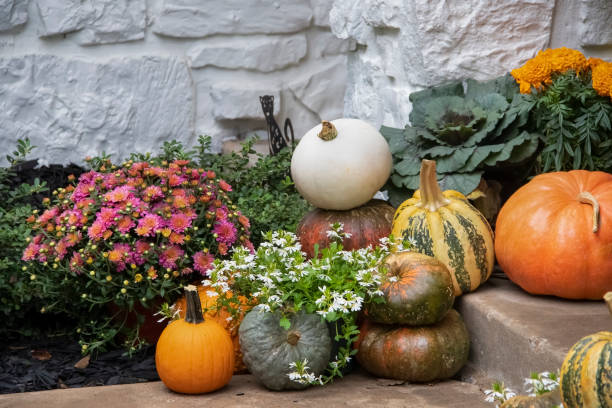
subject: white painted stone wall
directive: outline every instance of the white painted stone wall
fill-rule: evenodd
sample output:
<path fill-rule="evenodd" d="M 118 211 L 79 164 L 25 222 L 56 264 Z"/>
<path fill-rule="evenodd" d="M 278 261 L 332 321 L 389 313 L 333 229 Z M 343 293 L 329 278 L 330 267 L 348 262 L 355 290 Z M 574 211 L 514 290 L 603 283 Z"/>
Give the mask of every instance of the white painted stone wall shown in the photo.
<path fill-rule="evenodd" d="M 332 119 L 342 116 L 346 82 L 347 55 L 355 51 L 356 41 L 339 39 L 331 33 L 328 15 L 333 2 L 329 0 L 0 0 L 0 150 L 13 149 L 18 138 L 27 137 L 39 148 L 32 154 L 49 163 L 81 163 L 85 156 L 107 152 L 119 161 L 132 152 L 156 151 L 166 140 L 177 139 L 189 146 L 194 145 L 201 134 L 213 135 L 213 150 L 220 151 L 223 141 L 256 133 L 263 138 L 267 137 L 266 125 L 259 101 L 259 95 L 275 95 L 275 116 L 282 127 L 285 118 L 291 117 L 298 138 L 322 119 Z M 7 163 L 2 153 L 0 165 Z"/>
<path fill-rule="evenodd" d="M 541 49 L 565 46 L 580 50 L 586 55 L 612 60 L 612 0 L 607 0 L 335 0 L 330 15 L 331 30 L 341 39 L 354 39 L 358 44 L 357 52 L 349 55 L 347 91 L 344 110 L 346 116 L 366 119 L 376 126 L 384 125 L 402 127 L 407 124 L 411 106 L 408 97 L 414 91 L 449 80 L 466 78 L 487 79 L 501 75 L 521 65 Z"/>
<path fill-rule="evenodd" d="M 470 77 L 484 79 L 498 76 L 518 66 L 542 48 L 566 46 L 583 51 L 587 55 L 612 60 L 612 0 L 175 0 L 0 0 L 0 150 L 13 149 L 16 138 L 29 137 L 38 148 L 35 155 L 53 163 L 81 162 L 84 156 L 104 151 L 121 160 L 130 152 L 156 151 L 165 140 L 177 139 L 191 147 L 201 133 L 213 136 L 213 149 L 219 151 L 224 141 L 255 133 L 265 138 L 266 128 L 258 96 L 271 93 L 276 99 L 275 114 L 281 126 L 286 116 L 293 120 L 297 138 L 322 119 L 333 119 L 343 115 L 367 120 L 376 125 L 404 126 L 408 121 L 410 93 L 446 80 Z M 6 162 L 0 154 L 0 166 Z"/>

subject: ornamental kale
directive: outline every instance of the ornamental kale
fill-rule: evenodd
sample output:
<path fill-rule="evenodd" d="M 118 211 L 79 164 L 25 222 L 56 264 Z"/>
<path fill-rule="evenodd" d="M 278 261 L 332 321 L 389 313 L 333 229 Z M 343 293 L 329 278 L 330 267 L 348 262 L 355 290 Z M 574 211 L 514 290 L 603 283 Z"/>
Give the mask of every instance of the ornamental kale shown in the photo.
<path fill-rule="evenodd" d="M 420 164 L 422 159 L 436 160 L 440 185 L 444 190 L 452 189 L 467 195 L 477 188 L 485 172 L 499 166 L 514 167 L 526 163 L 535 155 L 539 144 L 539 134 L 528 132 L 526 127 L 534 102 L 519 93 L 519 88 L 510 75 L 484 82 L 468 79 L 465 83 L 456 81 L 410 94 L 413 109 L 409 117 L 411 125 L 402 130 L 383 126 L 380 131 L 389 143 L 395 162 L 390 180 L 387 184 L 392 204 L 396 206 L 418 188 Z"/>

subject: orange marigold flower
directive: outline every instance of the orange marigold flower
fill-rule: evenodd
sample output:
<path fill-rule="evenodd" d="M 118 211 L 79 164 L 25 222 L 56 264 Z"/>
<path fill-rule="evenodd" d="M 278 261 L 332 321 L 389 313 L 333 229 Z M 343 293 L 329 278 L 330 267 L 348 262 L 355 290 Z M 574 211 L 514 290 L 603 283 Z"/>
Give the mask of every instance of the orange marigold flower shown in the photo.
<path fill-rule="evenodd" d="M 592 58 L 589 61 L 592 71 L 592 85 L 595 90 L 599 95 L 604 96 L 608 96 L 612 98 L 612 63 L 597 59 Z"/>

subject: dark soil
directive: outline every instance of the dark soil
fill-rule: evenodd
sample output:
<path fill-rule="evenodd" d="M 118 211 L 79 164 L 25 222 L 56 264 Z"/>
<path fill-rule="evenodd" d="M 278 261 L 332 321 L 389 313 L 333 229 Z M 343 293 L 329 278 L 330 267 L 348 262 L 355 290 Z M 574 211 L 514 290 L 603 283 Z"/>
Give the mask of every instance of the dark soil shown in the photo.
<path fill-rule="evenodd" d="M 83 358 L 79 344 L 72 339 L 64 338 L 24 342 L 0 346 L 0 394 L 67 388 L 133 383 L 159 380 L 155 367 L 155 348 L 150 346 L 129 357 L 121 350 L 102 353 L 90 361 L 86 368 L 75 368 L 75 364 Z"/>

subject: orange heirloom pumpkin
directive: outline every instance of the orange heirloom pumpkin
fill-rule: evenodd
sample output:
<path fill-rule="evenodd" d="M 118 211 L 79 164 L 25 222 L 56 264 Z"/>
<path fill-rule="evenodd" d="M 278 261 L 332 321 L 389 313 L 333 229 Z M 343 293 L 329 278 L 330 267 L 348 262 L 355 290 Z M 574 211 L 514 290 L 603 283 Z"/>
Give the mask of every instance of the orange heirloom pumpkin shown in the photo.
<path fill-rule="evenodd" d="M 173 321 L 163 331 L 157 343 L 155 356 L 156 368 L 160 378 L 168 388 L 178 393 L 195 394 L 209 392 L 216 390 L 226 385 L 232 377 L 234 365 L 234 356 L 232 342 L 228 333 L 224 328 L 212 319 L 204 320 L 200 303 L 195 286 L 189 285 L 185 287 L 186 293 L 186 318 Z"/>
<path fill-rule="evenodd" d="M 231 315 L 225 307 L 218 310 L 216 308 L 216 297 L 208 296 L 207 291 L 215 291 L 207 286 L 198 285 L 197 289 L 205 319 L 211 319 L 217 322 L 228 331 L 232 340 L 235 358 L 234 361 L 234 373 L 245 373 L 247 369 L 242 359 L 242 354 L 240 346 L 238 332 L 239 326 L 245 313 L 249 311 L 252 306 L 248 304 L 247 298 L 243 296 L 239 296 L 240 306 L 240 314 L 237 320 L 230 319 Z M 184 319 L 186 308 L 186 297 L 182 297 L 176 301 L 175 305 L 179 310 L 179 317 Z M 232 298 L 232 292 L 226 292 L 226 298 Z M 231 307 L 237 307 L 235 304 Z"/>
<path fill-rule="evenodd" d="M 612 290 L 612 174 L 594 171 L 576 170 L 575 171 L 541 174 L 515 192 L 504 205 L 498 216 L 496 226 L 495 253 L 501 267 L 510 279 L 529 293 L 549 295 L 572 299 L 601 299 L 605 292 Z"/>

